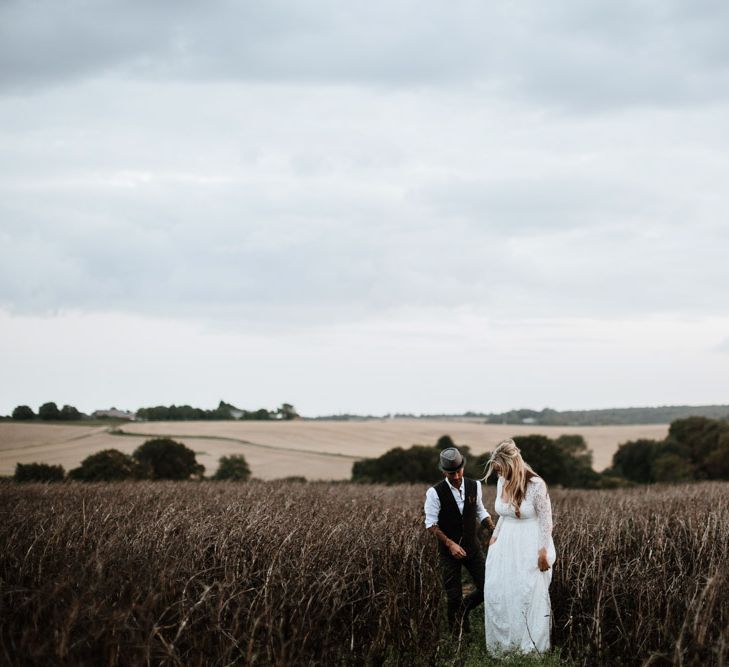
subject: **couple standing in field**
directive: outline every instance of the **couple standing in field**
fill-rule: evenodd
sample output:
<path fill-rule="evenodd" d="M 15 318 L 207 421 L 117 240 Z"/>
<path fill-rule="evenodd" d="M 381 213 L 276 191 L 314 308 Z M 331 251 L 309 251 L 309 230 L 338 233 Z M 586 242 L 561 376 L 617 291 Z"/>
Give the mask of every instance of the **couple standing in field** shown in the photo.
<path fill-rule="evenodd" d="M 523 459 L 514 441 L 510 439 L 499 443 L 488 462 L 483 482 L 494 472 L 498 475 L 495 509 L 500 516 L 496 526 L 483 504 L 481 482 L 464 477 L 465 459 L 455 446 L 445 449 L 440 453 L 440 467 L 445 479 L 427 490 L 425 504 L 425 526 L 438 540 L 442 578 L 447 598 L 448 623 L 457 636 L 469 631 L 469 611 L 485 602 L 485 637 L 488 650 L 495 654 L 516 650 L 526 653 L 533 651 L 543 652 L 550 648 L 551 608 L 548 589 L 551 579 L 551 567 L 556 557 L 552 534 L 552 512 L 546 484 Z M 461 573 L 465 566 L 477 588 L 463 600 Z M 479 537 L 487 530 L 491 535 L 485 560 Z"/>

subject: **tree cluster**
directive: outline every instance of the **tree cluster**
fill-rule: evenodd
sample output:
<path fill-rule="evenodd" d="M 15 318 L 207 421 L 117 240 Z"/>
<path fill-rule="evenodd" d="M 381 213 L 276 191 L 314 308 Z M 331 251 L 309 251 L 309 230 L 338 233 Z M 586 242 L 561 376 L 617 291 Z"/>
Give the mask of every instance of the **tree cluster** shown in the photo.
<path fill-rule="evenodd" d="M 379 457 L 364 459 L 353 464 L 351 481 L 363 483 L 383 483 L 387 484 L 406 483 L 436 483 L 442 476 L 439 467 L 439 457 L 441 449 L 456 446 L 448 434 L 440 437 L 435 445 L 414 445 L 407 449 L 398 447 L 389 450 Z M 459 450 L 466 459 L 466 472 L 469 477 L 478 467 L 478 460 L 473 459 L 470 449 L 467 445 L 458 445 Z"/>
<path fill-rule="evenodd" d="M 612 466 L 600 474 L 592 469 L 592 455 L 581 435 L 563 435 L 554 439 L 541 435 L 514 436 L 514 440 L 519 448 L 524 459 L 549 485 L 577 488 L 612 488 L 636 483 L 679 482 L 698 480 L 729 480 L 729 421 L 694 416 L 673 421 L 664 440 L 638 440 L 623 443 L 614 455 Z M 407 449 L 400 447 L 392 449 L 379 457 L 360 460 L 353 465 L 351 481 L 378 483 L 434 483 L 443 477 L 438 468 L 439 451 L 454 444 L 450 436 L 443 436 L 435 446 L 415 445 Z M 489 453 L 473 457 L 467 444 L 457 446 L 467 460 L 465 475 L 474 478 L 483 478 Z"/>
<path fill-rule="evenodd" d="M 79 467 L 69 471 L 68 478 L 79 481 L 118 481 L 131 479 L 172 480 L 182 480 L 194 478 L 202 478 L 205 467 L 196 461 L 195 452 L 183 444 L 168 438 L 156 438 L 147 441 L 135 449 L 131 456 L 116 449 L 101 450 L 84 459 Z"/>
<path fill-rule="evenodd" d="M 164 406 L 144 407 L 137 410 L 137 418 L 149 421 L 172 421 L 195 420 L 228 420 L 232 418 L 230 411 L 222 402 L 215 410 L 207 410 L 193 407 L 189 405 L 176 405 Z"/>
<path fill-rule="evenodd" d="M 64 405 L 60 410 L 55 402 L 47 402 L 40 406 L 37 415 L 29 405 L 20 405 L 15 408 L 12 413 L 12 418 L 18 420 L 31 420 L 38 419 L 46 421 L 71 421 L 80 420 L 85 416 L 73 406 L 69 405 Z"/>
<path fill-rule="evenodd" d="M 285 403 L 276 410 L 270 411 L 264 408 L 250 411 L 239 409 L 230 404 L 220 401 L 218 407 L 212 410 L 207 410 L 186 405 L 157 406 L 140 408 L 136 413 L 138 418 L 149 421 L 174 421 L 197 420 L 229 420 L 233 419 L 246 420 L 272 420 L 279 419 L 288 420 L 298 418 L 298 415 L 293 405 Z"/>
<path fill-rule="evenodd" d="M 130 455 L 115 449 L 108 449 L 97 452 L 85 458 L 78 467 L 69 471 L 68 479 L 87 482 L 102 482 L 142 479 L 157 480 L 182 480 L 203 478 L 204 466 L 196 461 L 195 452 L 183 444 L 168 438 L 157 438 L 146 441 Z M 20 482 L 41 482 L 62 481 L 65 477 L 62 466 L 52 466 L 42 463 L 17 464 L 14 479 Z M 219 480 L 245 481 L 250 478 L 251 472 L 243 455 L 230 455 L 219 458 L 219 467 L 212 479 Z"/>
<path fill-rule="evenodd" d="M 543 435 L 515 436 L 515 441 L 525 459 L 547 483 L 569 487 L 590 488 L 600 486 L 600 475 L 591 469 L 592 455 L 581 435 L 565 435 L 553 440 Z M 450 436 L 444 434 L 435 445 L 415 445 L 407 449 L 399 447 L 390 450 L 380 457 L 366 459 L 353 463 L 352 481 L 375 483 L 435 483 L 444 477 L 438 467 L 440 451 L 448 447 L 456 446 Z M 478 479 L 483 477 L 490 454 L 472 455 L 469 445 L 458 444 L 458 450 L 466 457 L 465 476 Z"/>
<path fill-rule="evenodd" d="M 672 422 L 665 440 L 637 440 L 623 443 L 614 455 L 612 467 L 604 473 L 638 483 L 675 482 L 697 480 L 729 480 L 729 422 L 694 416 Z"/>
<path fill-rule="evenodd" d="M 14 478 L 17 482 L 55 482 L 63 480 L 65 472 L 61 465 L 52 465 L 44 463 L 35 463 L 23 464 L 17 463 Z"/>
<path fill-rule="evenodd" d="M 219 460 L 219 465 L 217 470 L 212 479 L 220 481 L 224 480 L 237 481 L 245 481 L 250 480 L 251 472 L 244 456 L 234 454 L 229 456 L 222 456 Z"/>
<path fill-rule="evenodd" d="M 114 449 L 103 450 L 84 459 L 79 467 L 69 471 L 69 478 L 81 481 L 115 481 L 127 479 L 182 480 L 193 478 L 202 478 L 205 467 L 196 461 L 195 452 L 183 444 L 168 438 L 156 438 L 147 441 L 137 448 L 131 456 Z"/>

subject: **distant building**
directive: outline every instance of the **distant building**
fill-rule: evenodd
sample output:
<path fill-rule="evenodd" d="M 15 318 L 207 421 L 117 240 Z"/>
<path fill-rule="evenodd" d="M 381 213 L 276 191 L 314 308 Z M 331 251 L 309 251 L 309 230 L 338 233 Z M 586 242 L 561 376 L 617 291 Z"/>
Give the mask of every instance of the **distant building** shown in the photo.
<path fill-rule="evenodd" d="M 91 417 L 95 419 L 116 419 L 132 421 L 136 419 L 136 414 L 131 412 L 117 409 L 113 407 L 111 409 L 105 410 L 97 410 L 92 413 Z"/>
<path fill-rule="evenodd" d="M 537 418 L 531 417 L 526 417 L 528 418 L 524 418 L 521 420 L 522 424 L 530 425 L 537 424 L 538 422 Z"/>

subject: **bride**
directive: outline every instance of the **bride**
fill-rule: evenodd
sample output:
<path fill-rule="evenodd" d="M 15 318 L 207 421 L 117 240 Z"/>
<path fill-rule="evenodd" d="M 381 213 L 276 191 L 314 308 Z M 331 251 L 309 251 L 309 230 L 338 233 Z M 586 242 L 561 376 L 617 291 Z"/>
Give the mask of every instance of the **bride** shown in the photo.
<path fill-rule="evenodd" d="M 520 451 L 512 439 L 501 441 L 489 460 L 484 483 L 493 471 L 498 475 L 495 508 L 500 517 L 489 544 L 485 570 L 485 636 L 488 650 L 496 654 L 511 650 L 525 652 L 550 650 L 551 609 L 548 589 L 551 579 L 551 567 L 556 557 L 552 534 L 552 512 L 546 484 L 522 458 Z"/>

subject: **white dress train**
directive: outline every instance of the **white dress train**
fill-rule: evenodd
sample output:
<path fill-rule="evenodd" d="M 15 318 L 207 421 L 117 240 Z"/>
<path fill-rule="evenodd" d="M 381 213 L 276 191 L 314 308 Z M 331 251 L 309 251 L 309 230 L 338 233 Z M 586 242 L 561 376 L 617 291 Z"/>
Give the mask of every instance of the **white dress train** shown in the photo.
<path fill-rule="evenodd" d="M 489 548 L 486 561 L 484 594 L 485 600 L 485 635 L 487 648 L 492 653 L 498 654 L 507 651 L 516 650 L 526 653 L 534 651 L 542 652 L 550 649 L 551 609 L 549 592 L 552 570 L 541 572 L 538 567 L 538 550 L 545 546 L 550 567 L 557 557 L 552 537 L 552 520 L 551 505 L 545 481 L 535 476 L 528 483 L 525 497 L 520 507 L 521 518 L 517 518 L 513 506 L 502 500 L 504 478 L 498 477 L 495 507 L 499 519 L 493 535 L 497 540 Z"/>

